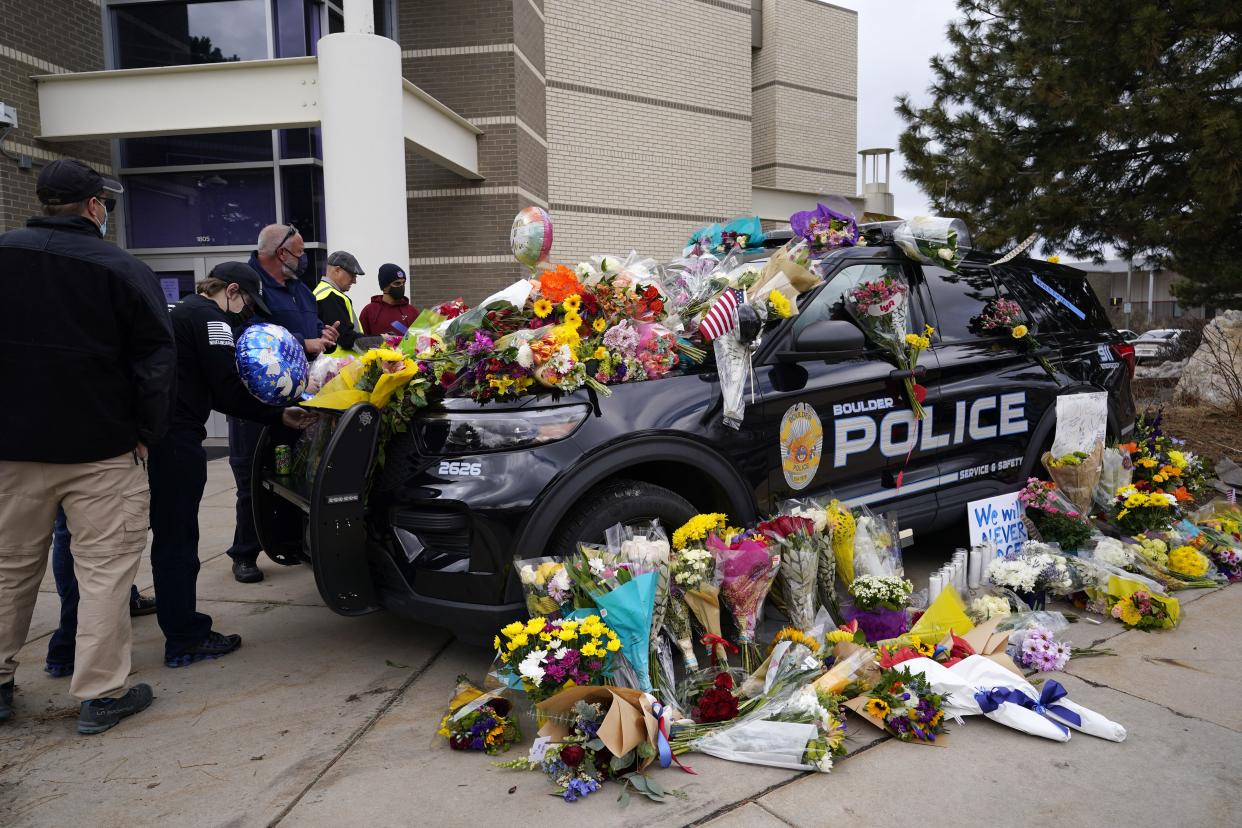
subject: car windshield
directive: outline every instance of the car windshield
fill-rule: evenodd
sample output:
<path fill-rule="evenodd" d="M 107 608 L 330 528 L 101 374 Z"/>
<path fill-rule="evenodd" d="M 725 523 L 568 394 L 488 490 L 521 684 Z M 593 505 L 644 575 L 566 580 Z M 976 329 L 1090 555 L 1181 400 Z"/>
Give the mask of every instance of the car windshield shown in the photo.
<path fill-rule="evenodd" d="M 1174 330 L 1154 330 L 1143 334 L 1140 338 L 1148 340 L 1164 340 L 1173 338 L 1177 335 L 1178 331 Z"/>

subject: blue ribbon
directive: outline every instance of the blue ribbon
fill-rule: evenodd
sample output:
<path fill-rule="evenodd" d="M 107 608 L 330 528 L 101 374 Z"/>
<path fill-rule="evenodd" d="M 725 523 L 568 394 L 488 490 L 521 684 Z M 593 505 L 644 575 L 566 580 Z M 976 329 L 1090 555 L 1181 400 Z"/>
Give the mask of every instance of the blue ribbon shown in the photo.
<path fill-rule="evenodd" d="M 663 717 L 665 706 L 657 701 L 652 704 L 652 712 L 659 724 L 657 734 L 657 751 L 661 768 L 668 768 L 673 760 L 673 756 L 665 728 Z"/>
<path fill-rule="evenodd" d="M 995 687 L 990 690 L 976 692 L 975 698 L 983 713 L 994 712 L 1002 703 L 1009 702 L 1024 707 L 1042 715 L 1068 735 L 1069 730 L 1064 724 L 1051 718 L 1052 713 L 1077 727 L 1081 725 L 1081 716 L 1064 706 L 1055 703 L 1068 695 L 1068 691 L 1055 680 L 1047 680 L 1043 686 L 1038 699 L 1034 699 L 1018 688 Z"/>

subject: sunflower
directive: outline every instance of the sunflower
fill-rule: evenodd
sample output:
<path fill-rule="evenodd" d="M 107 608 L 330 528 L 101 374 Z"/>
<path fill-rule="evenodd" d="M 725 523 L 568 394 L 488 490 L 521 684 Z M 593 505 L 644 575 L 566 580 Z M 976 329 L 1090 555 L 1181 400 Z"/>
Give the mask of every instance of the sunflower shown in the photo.
<path fill-rule="evenodd" d="M 548 317 L 551 313 L 554 307 L 552 302 L 545 298 L 541 298 L 534 303 L 533 309 L 536 316 L 542 319 Z"/>
<path fill-rule="evenodd" d="M 888 703 L 882 699 L 872 698 L 865 704 L 865 711 L 870 715 L 877 719 L 882 720 L 890 713 L 891 709 Z"/>

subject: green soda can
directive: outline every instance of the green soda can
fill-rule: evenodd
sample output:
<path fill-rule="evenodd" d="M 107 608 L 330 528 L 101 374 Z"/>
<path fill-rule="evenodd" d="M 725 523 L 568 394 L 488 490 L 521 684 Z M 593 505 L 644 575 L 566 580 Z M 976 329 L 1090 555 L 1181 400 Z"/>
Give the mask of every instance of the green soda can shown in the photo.
<path fill-rule="evenodd" d="M 280 476 L 289 476 L 292 472 L 292 465 L 291 448 L 287 445 L 278 445 L 275 449 L 275 466 L 276 474 Z"/>

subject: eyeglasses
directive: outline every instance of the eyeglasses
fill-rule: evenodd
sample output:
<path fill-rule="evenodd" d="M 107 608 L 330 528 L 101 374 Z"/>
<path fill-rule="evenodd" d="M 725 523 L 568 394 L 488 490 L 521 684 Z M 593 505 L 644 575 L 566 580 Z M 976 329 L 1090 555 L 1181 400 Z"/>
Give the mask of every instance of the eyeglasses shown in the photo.
<path fill-rule="evenodd" d="M 279 244 L 275 248 L 277 254 L 291 238 L 299 232 L 291 222 L 288 226 L 288 231 Z"/>

